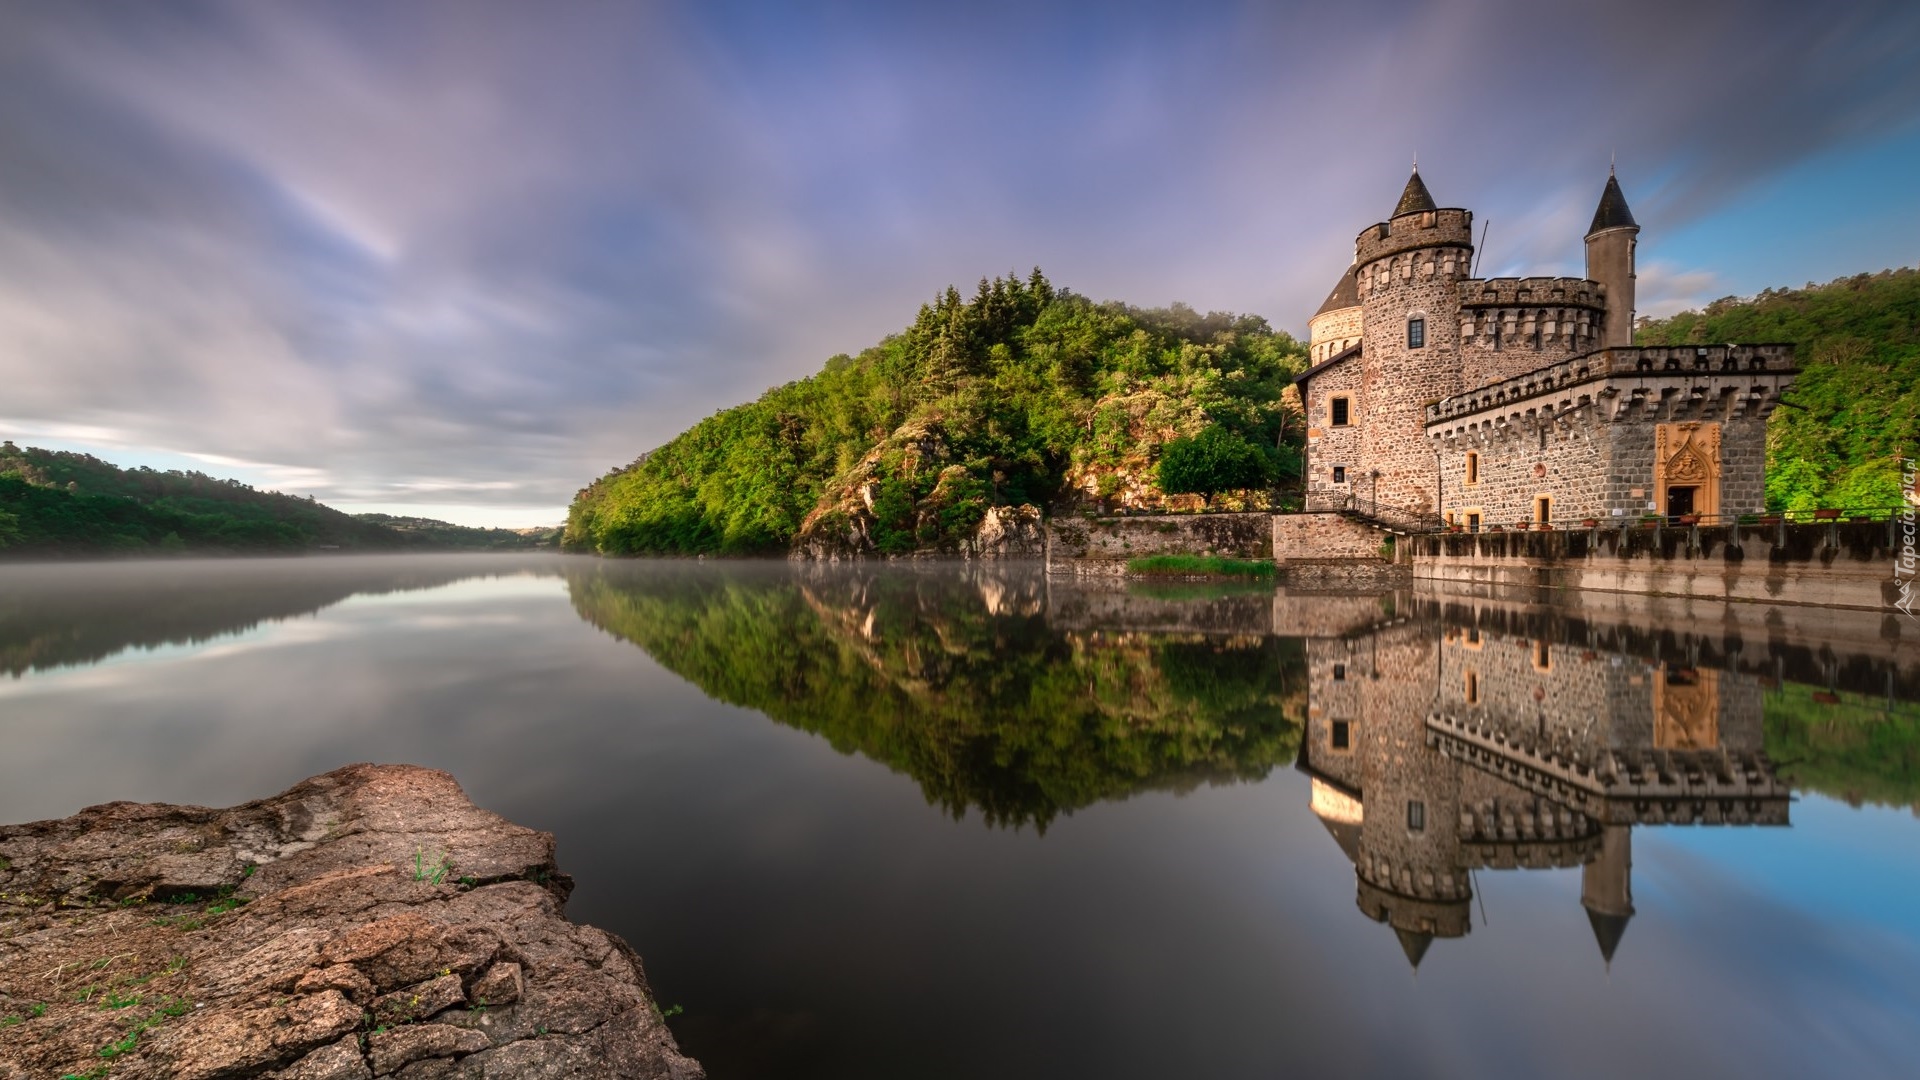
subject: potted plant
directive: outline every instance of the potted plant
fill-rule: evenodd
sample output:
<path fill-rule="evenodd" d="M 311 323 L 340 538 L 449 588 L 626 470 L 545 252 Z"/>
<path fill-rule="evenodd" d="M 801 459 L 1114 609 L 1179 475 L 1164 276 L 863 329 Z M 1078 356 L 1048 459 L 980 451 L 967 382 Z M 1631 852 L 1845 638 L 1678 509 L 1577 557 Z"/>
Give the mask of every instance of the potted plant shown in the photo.
<path fill-rule="evenodd" d="M 1772 525 L 1779 524 L 1782 520 L 1782 516 L 1776 513 L 1762 514 L 1757 518 L 1757 523 L 1763 525 Z"/>
<path fill-rule="evenodd" d="M 1515 532 L 1524 532 L 1529 530 L 1531 523 L 1527 521 L 1516 522 L 1513 528 Z"/>
<path fill-rule="evenodd" d="M 1598 518 L 1589 517 L 1582 520 L 1581 525 L 1584 528 L 1591 529 L 1598 528 L 1600 523 Z"/>
<path fill-rule="evenodd" d="M 1533 526 L 1536 531 L 1553 531 L 1554 527 L 1551 523 L 1543 522 Z"/>
<path fill-rule="evenodd" d="M 1814 514 L 1816 520 L 1837 520 L 1841 515 L 1840 509 L 1815 509 Z"/>
<path fill-rule="evenodd" d="M 1457 524 L 1450 524 L 1447 528 L 1450 533 L 1460 533 L 1464 531 L 1464 526 L 1456 523 Z"/>
<path fill-rule="evenodd" d="M 1488 531 L 1494 533 L 1500 533 L 1504 531 L 1503 526 L 1496 524 L 1488 526 Z"/>
<path fill-rule="evenodd" d="M 1681 514 L 1678 519 L 1680 525 L 1696 525 L 1699 521 L 1699 514 Z"/>
<path fill-rule="evenodd" d="M 1659 514 L 1648 513 L 1641 516 L 1639 520 L 1642 526 L 1649 528 L 1657 527 L 1660 523 L 1662 519 Z"/>

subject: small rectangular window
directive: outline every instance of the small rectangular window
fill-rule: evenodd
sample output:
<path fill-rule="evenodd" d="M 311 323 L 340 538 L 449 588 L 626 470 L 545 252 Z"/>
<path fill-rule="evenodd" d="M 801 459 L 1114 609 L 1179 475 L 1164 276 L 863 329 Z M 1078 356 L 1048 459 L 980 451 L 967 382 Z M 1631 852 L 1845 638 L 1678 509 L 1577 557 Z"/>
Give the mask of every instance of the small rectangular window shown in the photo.
<path fill-rule="evenodd" d="M 1331 401 L 1331 426 L 1348 426 L 1350 422 L 1350 410 L 1349 399 L 1345 397 L 1334 397 Z"/>
<path fill-rule="evenodd" d="M 1330 734 L 1330 747 L 1335 750 L 1348 750 L 1351 746 L 1351 729 L 1350 722 L 1345 720 L 1337 720 L 1332 722 Z"/>
<path fill-rule="evenodd" d="M 1466 453 L 1465 484 L 1472 485 L 1479 483 L 1479 461 L 1477 452 L 1470 451 Z"/>
<path fill-rule="evenodd" d="M 1425 810 L 1424 803 L 1420 801 L 1409 801 L 1407 808 L 1407 827 L 1410 832 L 1420 832 L 1424 830 L 1425 824 Z"/>
<path fill-rule="evenodd" d="M 1425 320 L 1421 318 L 1409 319 L 1407 326 L 1407 343 L 1409 348 L 1423 348 L 1425 343 Z"/>
<path fill-rule="evenodd" d="M 1550 496 L 1541 496 L 1536 498 L 1535 511 L 1535 521 L 1539 524 L 1551 524 L 1551 517 L 1552 501 Z"/>
<path fill-rule="evenodd" d="M 1471 669 L 1464 673 L 1463 695 L 1465 703 L 1470 705 L 1478 703 L 1478 684 L 1477 673 Z"/>
<path fill-rule="evenodd" d="M 1334 663 L 1332 671 L 1332 677 L 1334 681 L 1344 681 L 1346 677 L 1346 666 L 1342 663 Z"/>
<path fill-rule="evenodd" d="M 1344 484 L 1346 481 L 1346 468 L 1343 466 L 1332 466 L 1332 482 L 1336 484 Z"/>

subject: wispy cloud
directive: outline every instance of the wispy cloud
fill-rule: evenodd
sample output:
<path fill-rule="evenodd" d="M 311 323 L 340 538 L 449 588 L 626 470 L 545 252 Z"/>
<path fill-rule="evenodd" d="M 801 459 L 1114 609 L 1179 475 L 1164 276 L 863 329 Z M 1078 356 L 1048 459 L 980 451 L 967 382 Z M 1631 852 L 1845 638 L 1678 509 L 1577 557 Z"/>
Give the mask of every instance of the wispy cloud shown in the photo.
<path fill-rule="evenodd" d="M 389 4 L 17 5 L 0 14 L 0 404 L 15 432 L 60 432 L 69 443 L 190 455 L 332 501 L 449 507 L 476 521 L 561 510 L 574 488 L 713 411 L 878 339 L 944 284 L 1041 264 L 1063 284 L 1099 296 L 1256 311 L 1297 330 L 1350 254 L 1353 235 L 1389 207 L 1415 151 L 1441 201 L 1471 206 L 1494 223 L 1485 272 L 1579 272 L 1579 241 L 1611 150 L 1618 149 L 1649 263 L 1712 264 L 1660 252 L 1660 238 L 1785 168 L 1909 122 L 1920 79 L 1898 44 L 1920 38 L 1920 10 L 1909 5 L 1659 4 L 1643 1 L 1592 13 L 1499 2 L 1323 6 L 991 5 L 958 11 L 914 6 Z M 1663 269 L 1642 277 L 1645 311 L 1697 287 Z"/>

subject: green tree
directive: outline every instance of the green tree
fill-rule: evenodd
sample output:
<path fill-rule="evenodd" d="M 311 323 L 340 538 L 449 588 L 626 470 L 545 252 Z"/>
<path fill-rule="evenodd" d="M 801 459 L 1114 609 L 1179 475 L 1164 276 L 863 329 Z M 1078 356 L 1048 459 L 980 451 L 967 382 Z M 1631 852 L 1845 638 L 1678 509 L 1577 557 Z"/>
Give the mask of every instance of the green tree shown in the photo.
<path fill-rule="evenodd" d="M 1158 483 L 1165 492 L 1199 494 L 1210 500 L 1220 492 L 1244 490 L 1265 486 L 1278 479 L 1278 465 L 1262 448 L 1218 425 L 1213 425 L 1191 438 L 1177 438 L 1164 444 L 1158 469 Z"/>

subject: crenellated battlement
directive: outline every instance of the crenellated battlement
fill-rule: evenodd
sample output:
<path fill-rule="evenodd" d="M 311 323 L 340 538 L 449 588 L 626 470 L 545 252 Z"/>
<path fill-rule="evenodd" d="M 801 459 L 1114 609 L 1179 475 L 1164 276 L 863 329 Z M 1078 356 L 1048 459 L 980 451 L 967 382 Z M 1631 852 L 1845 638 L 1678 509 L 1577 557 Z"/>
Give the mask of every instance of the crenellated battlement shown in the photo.
<path fill-rule="evenodd" d="M 1378 260 L 1426 248 L 1447 247 L 1471 248 L 1472 212 L 1464 209 L 1448 208 L 1408 213 L 1369 227 L 1356 237 L 1356 265 L 1363 269 Z"/>
<path fill-rule="evenodd" d="M 1580 408 L 1593 408 L 1602 419 L 1611 421 L 1699 419 L 1770 412 L 1798 372 L 1793 366 L 1794 346 L 1787 344 L 1674 346 L 1617 348 L 1580 356 L 1435 402 L 1426 408 L 1426 430 L 1435 439 L 1485 434 L 1552 421 Z"/>
<path fill-rule="evenodd" d="M 1474 279 L 1462 282 L 1461 303 L 1463 308 L 1484 307 L 1556 307 L 1579 306 L 1603 311 L 1606 306 L 1606 293 L 1604 284 L 1581 278 L 1551 277 Z"/>

